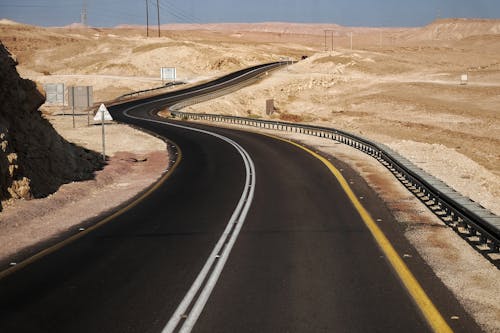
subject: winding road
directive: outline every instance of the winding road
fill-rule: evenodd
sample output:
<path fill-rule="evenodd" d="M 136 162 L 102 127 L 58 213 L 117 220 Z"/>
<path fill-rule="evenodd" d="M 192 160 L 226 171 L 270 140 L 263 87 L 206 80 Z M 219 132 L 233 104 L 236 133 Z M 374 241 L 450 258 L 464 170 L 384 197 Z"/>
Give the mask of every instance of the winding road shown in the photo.
<path fill-rule="evenodd" d="M 150 194 L 98 228 L 0 278 L 0 332 L 349 332 L 482 332 L 479 328 L 406 240 L 401 226 L 397 224 L 384 204 L 352 170 L 330 156 L 323 157 L 296 144 L 261 134 L 164 119 L 156 115 L 159 109 L 187 98 L 226 87 L 281 65 L 277 63 L 243 70 L 203 85 L 119 105 L 109 108 L 116 120 L 143 128 L 169 140 L 172 154 L 177 154 L 177 162 Z M 352 190 L 343 177 L 353 180 Z M 335 167 L 340 165 L 344 170 L 341 175 Z M 355 197 L 364 196 L 363 205 Z"/>

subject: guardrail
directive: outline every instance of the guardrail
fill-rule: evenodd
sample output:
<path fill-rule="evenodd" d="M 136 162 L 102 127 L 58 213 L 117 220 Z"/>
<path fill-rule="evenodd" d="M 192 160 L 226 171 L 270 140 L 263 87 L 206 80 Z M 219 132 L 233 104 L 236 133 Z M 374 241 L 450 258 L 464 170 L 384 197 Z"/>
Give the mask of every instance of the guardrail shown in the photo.
<path fill-rule="evenodd" d="M 181 102 L 169 107 L 169 111 L 177 111 L 183 108 L 213 99 L 226 95 L 241 89 L 245 87 L 253 84 L 264 76 L 269 72 L 277 69 L 294 63 L 293 61 L 281 61 L 281 62 L 270 64 L 265 72 L 259 73 L 257 76 L 250 72 L 244 75 L 242 81 L 238 83 L 219 89 L 214 92 L 208 92 L 204 94 L 201 94 L 195 97 L 189 98 Z"/>
<path fill-rule="evenodd" d="M 154 88 L 137 91 L 136 91 L 122 95 L 116 98 L 116 100 L 121 100 L 127 97 L 131 97 L 138 96 L 142 94 L 151 92 L 163 89 L 169 88 L 174 86 L 186 84 L 185 82 L 179 81 L 173 81 L 175 82 L 170 82 L 162 86 Z"/>
<path fill-rule="evenodd" d="M 169 108 L 173 117 L 185 120 L 191 119 L 251 126 L 266 129 L 285 131 L 306 134 L 329 139 L 351 146 L 375 158 L 395 175 L 397 179 L 436 215 L 449 226 L 462 235 L 468 237 L 478 237 L 473 242 L 480 245 L 489 247 L 491 252 L 499 252 L 500 242 L 500 218 L 475 202 L 463 196 L 438 179 L 430 175 L 385 145 L 376 143 L 348 132 L 332 128 L 268 120 L 209 114 L 200 114 L 178 111 L 183 107 L 217 96 L 212 93 L 201 97 L 179 103 Z"/>

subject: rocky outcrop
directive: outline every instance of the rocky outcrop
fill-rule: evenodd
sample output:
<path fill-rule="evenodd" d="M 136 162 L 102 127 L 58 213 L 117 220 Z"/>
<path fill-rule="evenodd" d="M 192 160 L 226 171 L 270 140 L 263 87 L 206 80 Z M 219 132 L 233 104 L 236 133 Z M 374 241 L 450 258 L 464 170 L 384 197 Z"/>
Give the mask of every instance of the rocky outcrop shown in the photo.
<path fill-rule="evenodd" d="M 453 18 L 451 19 L 439 19 L 424 27 L 417 29 L 413 32 L 408 33 L 408 39 L 411 40 L 449 40 L 447 41 L 459 40 L 475 36 L 498 35 L 500 32 L 500 20 L 496 19 L 467 19 Z"/>
<path fill-rule="evenodd" d="M 56 191 L 62 184 L 70 182 L 91 179 L 94 172 L 102 167 L 99 158 L 99 154 L 92 152 L 68 142 L 58 134 L 37 108 L 44 103 L 45 98 L 34 82 L 20 78 L 16 68 L 17 64 L 3 44 L 0 42 L 0 202 L 9 199 L 27 199 L 43 197 Z"/>

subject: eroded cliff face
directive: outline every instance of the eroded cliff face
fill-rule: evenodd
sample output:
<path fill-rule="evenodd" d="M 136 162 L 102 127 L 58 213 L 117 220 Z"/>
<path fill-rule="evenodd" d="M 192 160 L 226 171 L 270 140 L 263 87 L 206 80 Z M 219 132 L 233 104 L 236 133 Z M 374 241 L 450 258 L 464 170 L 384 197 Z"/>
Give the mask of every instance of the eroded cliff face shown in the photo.
<path fill-rule="evenodd" d="M 102 167 L 98 154 L 77 146 L 68 142 L 57 133 L 52 126 L 42 115 L 38 108 L 45 102 L 45 97 L 33 81 L 22 79 L 18 74 L 16 68 L 17 63 L 0 41 L 0 201 L 11 199 L 27 199 L 43 197 L 52 193 L 58 189 L 60 185 L 70 182 L 91 179 L 94 172 Z"/>

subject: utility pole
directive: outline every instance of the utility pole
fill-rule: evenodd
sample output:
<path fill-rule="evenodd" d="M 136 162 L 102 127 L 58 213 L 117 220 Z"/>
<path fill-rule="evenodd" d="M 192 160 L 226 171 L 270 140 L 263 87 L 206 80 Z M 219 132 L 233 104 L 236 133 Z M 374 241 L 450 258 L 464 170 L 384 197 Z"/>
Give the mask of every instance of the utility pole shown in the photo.
<path fill-rule="evenodd" d="M 159 38 L 161 34 L 160 31 L 160 14 L 159 7 L 160 9 L 159 4 L 159 0 L 157 0 L 157 12 L 158 28 L 158 36 Z"/>
<path fill-rule="evenodd" d="M 149 7 L 148 0 L 146 0 L 146 15 L 147 31 L 147 37 L 149 37 Z"/>
<path fill-rule="evenodd" d="M 334 47 L 334 30 L 326 29 L 325 31 L 324 29 L 325 37 L 325 51 L 328 51 L 327 42 L 327 33 L 331 33 L 331 51 L 333 51 Z"/>
<path fill-rule="evenodd" d="M 86 0 L 84 0 L 83 3 L 81 14 L 81 23 L 83 26 L 87 26 L 87 4 Z"/>
<path fill-rule="evenodd" d="M 327 50 L 327 30 L 324 30 L 325 37 L 324 35 L 325 39 L 325 43 L 324 41 L 325 49 L 325 53 Z"/>

